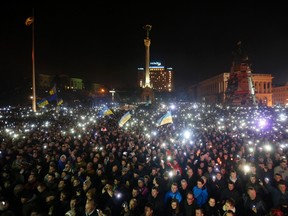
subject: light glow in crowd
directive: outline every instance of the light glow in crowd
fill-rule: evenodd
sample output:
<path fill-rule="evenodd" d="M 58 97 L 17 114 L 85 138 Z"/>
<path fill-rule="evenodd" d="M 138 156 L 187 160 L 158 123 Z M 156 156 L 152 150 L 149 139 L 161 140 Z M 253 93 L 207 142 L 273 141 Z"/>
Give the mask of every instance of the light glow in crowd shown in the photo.
<path fill-rule="evenodd" d="M 225 107 L 218 105 L 213 106 L 202 103 L 162 103 L 157 105 L 150 109 L 141 107 L 138 103 L 127 106 L 128 110 L 123 110 L 119 104 L 115 103 L 104 105 L 113 111 L 112 115 L 104 116 L 100 114 L 104 104 L 92 107 L 84 107 L 80 106 L 73 108 L 62 105 L 58 110 L 54 108 L 45 107 L 41 109 L 36 113 L 32 112 L 31 108 L 21 108 L 5 107 L 0 110 L 1 136 L 2 140 L 6 141 L 11 140 L 12 143 L 27 142 L 33 134 L 37 134 L 43 137 L 42 147 L 44 152 L 50 148 L 49 143 L 55 142 L 53 131 L 59 128 L 59 136 L 62 141 L 71 136 L 76 140 L 81 140 L 91 137 L 98 141 L 99 135 L 105 133 L 110 134 L 116 129 L 122 132 L 125 139 L 140 140 L 144 143 L 152 143 L 144 147 L 149 151 L 153 151 L 155 147 L 171 151 L 170 155 L 163 155 L 166 159 L 165 162 L 170 161 L 178 154 L 179 150 L 186 156 L 198 149 L 202 151 L 214 148 L 217 144 L 221 142 L 222 137 L 229 136 L 232 140 L 236 140 L 240 143 L 245 143 L 243 153 L 247 153 L 246 157 L 252 157 L 257 150 L 269 152 L 287 148 L 288 139 L 287 108 L 279 107 L 270 108 L 248 107 Z M 156 123 L 160 117 L 171 110 L 173 122 L 158 127 Z M 129 109 L 132 117 L 120 128 L 118 127 L 117 122 Z M 88 142 L 95 151 L 101 152 L 104 148 L 100 148 L 96 141 Z M 210 140 L 205 140 L 203 134 L 208 134 L 210 133 L 215 137 Z M 66 124 L 59 124 L 58 119 L 65 119 Z M 243 154 L 237 154 L 239 158 L 235 156 L 232 160 L 236 158 L 240 160 Z M 160 158 L 160 155 L 156 153 L 151 158 Z M 249 168 L 245 168 L 245 172 L 249 172 Z"/>

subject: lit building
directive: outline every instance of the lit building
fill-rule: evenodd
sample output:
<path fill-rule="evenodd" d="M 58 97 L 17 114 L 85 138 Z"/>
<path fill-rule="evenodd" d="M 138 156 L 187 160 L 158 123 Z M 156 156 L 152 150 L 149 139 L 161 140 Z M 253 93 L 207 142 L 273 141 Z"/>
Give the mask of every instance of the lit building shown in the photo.
<path fill-rule="evenodd" d="M 190 92 L 194 92 L 194 99 L 205 102 L 209 104 L 221 103 L 221 104 L 241 106 L 244 105 L 252 105 L 252 106 L 256 105 L 273 106 L 272 95 L 272 80 L 273 78 L 271 74 L 260 74 L 252 73 L 251 64 L 247 55 L 243 50 L 241 46 L 241 41 L 239 41 L 236 46 L 233 52 L 233 59 L 230 73 L 223 73 L 201 82 L 192 89 L 190 89 Z"/>
<path fill-rule="evenodd" d="M 273 105 L 278 105 L 287 106 L 288 104 L 288 83 L 287 83 L 283 86 L 279 86 L 275 87 L 274 85 L 272 92 L 273 92 Z"/>
<path fill-rule="evenodd" d="M 255 94 L 258 104 L 266 105 L 270 107 L 273 105 L 272 96 L 272 80 L 273 78 L 271 74 L 262 74 L 252 73 L 252 79 L 255 90 Z"/>
<path fill-rule="evenodd" d="M 209 104 L 224 103 L 226 98 L 225 94 L 227 87 L 230 73 L 223 73 L 216 76 L 210 78 L 201 82 L 194 86 L 195 91 L 190 90 L 191 92 L 195 92 L 195 99 L 200 102 L 205 102 Z M 273 78 L 271 74 L 251 74 L 252 81 L 255 91 L 255 95 L 257 103 L 262 105 L 273 106 L 272 97 L 272 80 Z"/>
<path fill-rule="evenodd" d="M 83 80 L 84 79 L 76 78 L 70 78 L 69 82 L 69 86 L 66 87 L 69 87 L 71 89 L 83 90 L 84 89 Z"/>
<path fill-rule="evenodd" d="M 150 86 L 155 90 L 159 92 L 171 92 L 174 90 L 173 81 L 173 69 L 170 67 L 165 68 L 160 62 L 150 62 L 149 70 L 150 72 Z M 143 88 L 145 84 L 145 69 L 143 68 L 138 68 L 138 81 L 139 87 Z"/>
<path fill-rule="evenodd" d="M 38 87 L 42 89 L 46 89 L 51 87 L 52 86 L 56 83 L 57 83 L 57 88 L 60 89 L 64 89 L 83 90 L 84 88 L 83 79 L 77 78 L 73 78 L 66 75 L 57 75 L 59 76 L 44 74 L 39 74 L 38 77 Z"/>
<path fill-rule="evenodd" d="M 222 74 L 215 76 L 200 82 L 195 86 L 196 90 L 196 100 L 208 103 L 223 103 L 225 100 L 225 92 L 227 88 L 227 83 L 230 76 L 230 73 L 222 73 Z"/>

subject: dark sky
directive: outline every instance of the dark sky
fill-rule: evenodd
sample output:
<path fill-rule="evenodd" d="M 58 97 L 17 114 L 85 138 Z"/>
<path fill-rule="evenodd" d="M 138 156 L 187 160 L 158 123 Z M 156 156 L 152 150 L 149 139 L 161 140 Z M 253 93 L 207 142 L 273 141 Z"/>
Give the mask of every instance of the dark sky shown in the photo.
<path fill-rule="evenodd" d="M 234 5 L 230 3 L 210 3 L 206 1 L 200 5 L 175 3 L 162 5 L 138 4 L 116 5 L 111 3 L 85 8 L 69 6 L 64 7 L 35 9 L 35 55 L 36 73 L 65 74 L 108 85 L 110 87 L 136 86 L 137 67 L 145 67 L 145 47 L 143 41 L 146 33 L 142 26 L 149 24 L 153 26 L 150 34 L 151 44 L 150 51 L 151 61 L 158 61 L 174 69 L 176 87 L 194 84 L 202 80 L 224 72 L 229 72 L 232 59 L 232 52 L 238 41 L 242 41 L 242 47 L 248 55 L 252 65 L 253 73 L 269 73 L 274 77 L 273 84 L 280 84 L 288 82 L 288 14 L 283 5 L 240 3 Z M 32 15 L 32 9 L 13 9 L 1 8 L 0 58 L 0 71 L 9 79 L 16 77 L 30 79 L 32 72 L 31 53 L 32 29 L 24 25 L 26 18 Z"/>

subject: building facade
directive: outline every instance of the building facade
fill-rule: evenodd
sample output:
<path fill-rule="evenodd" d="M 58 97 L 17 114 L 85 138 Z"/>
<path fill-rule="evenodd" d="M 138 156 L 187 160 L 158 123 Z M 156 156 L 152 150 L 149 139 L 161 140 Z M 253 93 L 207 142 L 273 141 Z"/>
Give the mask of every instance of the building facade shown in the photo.
<path fill-rule="evenodd" d="M 277 105 L 286 106 L 288 105 L 288 83 L 287 83 L 283 86 L 281 86 L 273 87 L 272 93 L 273 91 L 273 105 Z"/>
<path fill-rule="evenodd" d="M 212 77 L 206 80 L 202 81 L 196 85 L 196 95 L 197 101 L 205 102 L 210 104 L 214 103 L 223 103 L 225 100 L 225 92 L 227 88 L 227 84 L 230 74 L 231 73 L 222 73 L 222 74 Z"/>
<path fill-rule="evenodd" d="M 225 93 L 228 85 L 228 81 L 231 73 L 223 73 L 216 76 L 212 77 L 197 84 L 194 88 L 196 88 L 195 92 L 196 96 L 196 100 L 199 102 L 205 102 L 209 104 L 221 103 L 225 102 L 226 97 Z M 272 80 L 273 78 L 271 74 L 251 74 L 251 77 L 255 92 L 256 99 L 258 104 L 269 106 L 273 106 L 272 97 Z"/>
<path fill-rule="evenodd" d="M 172 92 L 174 89 L 173 70 L 171 67 L 166 67 L 162 65 L 161 66 L 161 62 L 151 62 L 149 67 L 150 75 L 150 86 L 155 90 L 159 92 Z M 138 68 L 138 86 L 142 88 L 145 87 L 145 72 L 144 68 Z"/>
<path fill-rule="evenodd" d="M 271 74 L 252 74 L 252 79 L 255 90 L 255 94 L 258 104 L 266 105 L 271 107 L 273 105 L 272 94 L 272 80 L 273 78 Z"/>
<path fill-rule="evenodd" d="M 59 89 L 66 89 L 83 90 L 84 88 L 84 86 L 83 79 L 77 78 L 73 78 L 69 76 L 65 75 L 54 76 L 46 74 L 39 74 L 38 77 L 38 87 L 42 89 L 48 89 L 54 85 L 56 82 L 58 90 Z"/>

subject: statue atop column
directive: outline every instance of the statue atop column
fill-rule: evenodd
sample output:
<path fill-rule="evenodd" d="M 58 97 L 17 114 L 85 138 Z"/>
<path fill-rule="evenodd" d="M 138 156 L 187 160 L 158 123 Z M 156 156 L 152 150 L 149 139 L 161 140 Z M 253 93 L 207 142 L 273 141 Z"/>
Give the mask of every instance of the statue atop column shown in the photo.
<path fill-rule="evenodd" d="M 242 47 L 242 43 L 243 42 L 239 41 L 238 40 L 237 45 L 234 51 L 232 52 L 233 56 L 234 64 L 236 65 L 240 65 L 242 63 L 249 63 L 248 55 L 245 53 Z"/>
<path fill-rule="evenodd" d="M 152 25 L 146 25 L 142 28 L 146 30 L 146 38 L 149 39 L 149 32 L 151 31 L 152 27 Z"/>

